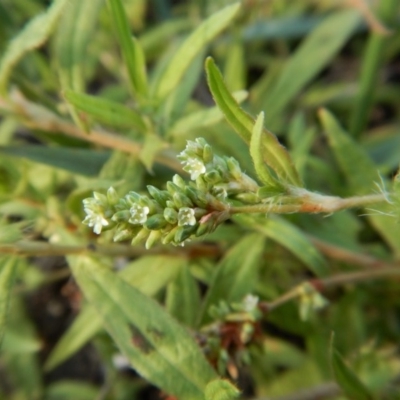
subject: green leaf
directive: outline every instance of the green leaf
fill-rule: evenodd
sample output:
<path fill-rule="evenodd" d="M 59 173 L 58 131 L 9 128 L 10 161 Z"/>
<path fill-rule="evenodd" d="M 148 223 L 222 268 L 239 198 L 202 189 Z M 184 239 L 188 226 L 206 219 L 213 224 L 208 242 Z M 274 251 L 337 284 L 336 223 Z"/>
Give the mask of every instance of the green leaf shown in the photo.
<path fill-rule="evenodd" d="M 85 89 L 85 80 L 84 67 L 89 63 L 87 62 L 88 56 L 87 47 L 92 38 L 97 21 L 100 8 L 103 4 L 104 0 L 96 0 L 88 2 L 83 2 L 79 0 L 71 0 L 62 16 L 55 38 L 54 54 L 62 89 L 66 90 L 71 89 L 78 92 L 83 92 Z M 69 110 L 74 121 L 80 129 L 85 132 L 89 132 L 90 128 L 87 120 L 82 117 L 73 106 L 69 106 Z"/>
<path fill-rule="evenodd" d="M 50 384 L 46 389 L 44 395 L 44 400 L 68 400 L 72 399 L 77 400 L 92 400 L 98 398 L 100 394 L 101 389 L 93 385 L 83 382 L 68 380 L 58 380 L 55 382 Z"/>
<path fill-rule="evenodd" d="M 90 176 L 95 176 L 97 175 L 108 158 L 110 153 L 106 151 L 98 151 L 74 148 L 56 147 L 49 147 L 33 145 L 24 145 L 20 146 L 0 147 L 0 154 L 5 154 L 17 157 L 22 157 L 37 162 L 66 170 L 75 173 Z"/>
<path fill-rule="evenodd" d="M 119 274 L 124 280 L 134 287 L 138 288 L 141 292 L 148 296 L 154 296 L 172 280 L 176 277 L 180 270 L 186 268 L 186 260 L 181 258 L 161 256 L 145 256 L 127 265 Z M 93 337 L 101 329 L 101 319 L 97 312 L 91 305 L 87 305 L 82 310 L 72 324 L 59 341 L 46 361 L 45 370 L 51 370 L 72 355 Z"/>
<path fill-rule="evenodd" d="M 226 87 L 221 74 L 211 57 L 208 57 L 206 61 L 206 68 L 208 83 L 211 92 L 216 103 L 223 113 L 227 121 L 246 143 L 250 144 L 254 123 L 253 118 L 242 109 L 240 107 Z M 264 128 L 264 135 L 262 141 L 262 148 L 263 160 L 270 168 L 274 170 L 280 181 L 297 186 L 301 186 L 300 179 L 287 151 L 278 141 L 275 135 Z"/>
<path fill-rule="evenodd" d="M 310 34 L 286 63 L 277 81 L 267 93 L 262 106 L 266 113 L 266 121 L 267 126 L 305 86 L 309 82 L 325 67 L 347 41 L 354 31 L 360 22 L 360 16 L 358 12 L 345 10 L 329 16 L 315 29 Z"/>
<path fill-rule="evenodd" d="M 263 159 L 262 150 L 262 142 L 264 118 L 264 114 L 262 111 L 257 118 L 256 122 L 253 129 L 250 144 L 250 154 L 252 158 L 257 175 L 261 182 L 268 186 L 276 186 L 277 184 L 274 178 L 271 174 L 268 168 Z"/>
<path fill-rule="evenodd" d="M 122 353 L 128 358 L 132 365 L 138 373 L 167 393 L 182 399 L 199 400 L 204 400 L 204 390 L 210 381 L 217 378 L 216 374 L 187 330 L 170 317 L 159 304 L 144 295 L 106 268 L 93 260 L 85 257 L 70 257 L 73 259 L 72 268 L 75 277 L 84 294 L 95 307 L 101 316 L 105 327 Z"/>
<path fill-rule="evenodd" d="M 200 304 L 200 294 L 198 285 L 187 267 L 183 267 L 180 271 L 175 280 L 169 284 L 167 288 L 166 307 L 169 313 L 180 322 L 189 327 L 195 327 L 195 324 Z"/>
<path fill-rule="evenodd" d="M 148 171 L 151 171 L 153 166 L 154 160 L 159 151 L 166 147 L 166 143 L 156 134 L 150 134 L 145 137 L 145 140 L 139 156 L 139 158 Z"/>
<path fill-rule="evenodd" d="M 6 322 L 11 294 L 13 287 L 15 275 L 16 265 L 16 258 L 12 257 L 2 257 L 0 260 L 0 347 L 1 349 L 2 340 L 5 332 Z"/>
<path fill-rule="evenodd" d="M 328 266 L 324 258 L 316 248 L 307 238 L 301 230 L 292 224 L 282 218 L 271 216 L 266 219 L 260 221 L 260 219 L 249 215 L 237 215 L 234 219 L 244 226 L 249 227 L 256 230 L 267 237 L 275 241 L 290 251 L 304 263 L 307 268 L 319 277 L 326 276 L 328 272 Z"/>
<path fill-rule="evenodd" d="M 127 16 L 123 6 L 121 0 L 108 0 L 107 2 L 111 11 L 114 27 L 115 27 L 122 54 L 127 70 L 132 93 L 144 98 L 147 97 L 148 90 L 146 68 L 145 57 L 141 46 L 138 40 L 132 36 Z"/>
<path fill-rule="evenodd" d="M 98 121 L 112 127 L 121 128 L 130 128 L 138 130 L 142 134 L 146 134 L 146 123 L 138 112 L 119 103 L 114 102 L 110 100 L 77 92 L 67 90 L 63 92 L 65 99 L 78 109 L 86 113 Z"/>
<path fill-rule="evenodd" d="M 103 6 L 104 0 L 92 0 L 88 2 L 77 0 L 68 0 L 68 6 L 62 16 L 55 38 L 55 59 L 58 64 L 58 70 L 60 77 L 62 89 L 72 89 L 75 91 L 84 91 L 84 69 L 85 63 L 88 57 L 87 48 L 93 36 L 98 17 L 99 10 Z"/>
<path fill-rule="evenodd" d="M 354 137 L 358 137 L 366 127 L 370 113 L 371 107 L 375 99 L 375 93 L 378 86 L 378 77 L 379 71 L 385 60 L 384 54 L 385 48 L 390 42 L 390 35 L 385 35 L 380 32 L 375 32 L 371 30 L 369 39 L 365 47 L 365 52 L 361 63 L 361 71 L 359 85 L 359 89 L 357 92 L 357 96 L 351 118 L 351 122 L 349 130 Z M 385 0 L 380 2 L 380 6 L 378 12 L 378 18 L 384 23 L 389 22 L 394 23 L 399 4 L 397 0 Z"/>
<path fill-rule="evenodd" d="M 240 9 L 240 3 L 235 3 L 232 5 L 228 6 L 213 14 L 206 20 L 201 23 L 184 42 L 176 52 L 166 68 L 158 84 L 156 91 L 155 96 L 159 98 L 163 98 L 171 92 L 179 83 L 188 67 L 189 67 L 192 61 L 204 48 L 212 40 L 223 30 L 228 26 Z"/>
<path fill-rule="evenodd" d="M 241 392 L 230 382 L 224 379 L 217 379 L 210 382 L 207 386 L 205 392 L 205 400 L 232 400 L 238 398 Z"/>
<path fill-rule="evenodd" d="M 336 381 L 343 391 L 345 395 L 351 399 L 364 400 L 372 400 L 373 396 L 353 371 L 347 366 L 339 352 L 334 348 L 332 343 L 331 354 L 331 362 L 332 368 Z"/>
<path fill-rule="evenodd" d="M 241 240 L 227 252 L 216 268 L 212 281 L 205 297 L 199 317 L 200 325 L 207 323 L 210 319 L 208 312 L 210 306 L 218 304 L 221 299 L 228 303 L 235 302 L 240 302 L 248 294 L 253 292 L 257 282 L 257 277 L 264 246 L 264 240 L 262 236 L 258 234 L 250 234 Z"/>
<path fill-rule="evenodd" d="M 5 95 L 7 88 L 7 83 L 10 75 L 14 67 L 26 53 L 42 45 L 47 39 L 51 33 L 64 9 L 69 0 L 54 0 L 47 12 L 39 15 L 32 19 L 9 44 L 2 58 L 0 65 L 0 93 Z"/>
<path fill-rule="evenodd" d="M 319 113 L 319 117 L 328 139 L 336 159 L 347 180 L 352 193 L 356 193 L 357 195 L 370 193 L 374 188 L 376 182 L 386 185 L 385 179 L 379 176 L 375 165 L 361 146 L 343 129 L 335 118 L 329 111 L 322 109 Z M 368 214 L 367 217 L 375 228 L 397 254 L 400 254 L 400 243 L 398 239 L 400 236 L 400 227 L 395 218 L 390 216 L 392 210 L 391 205 L 386 203 L 372 206 L 372 211 L 367 209 Z"/>
<path fill-rule="evenodd" d="M 327 109 L 321 109 L 319 112 L 319 117 L 325 133 L 328 138 L 330 146 L 332 149 L 339 165 L 344 173 L 353 192 L 359 194 L 365 194 L 371 191 L 374 180 L 378 179 L 377 167 L 365 152 L 363 148 L 357 143 L 350 136 L 340 125 L 334 116 Z"/>

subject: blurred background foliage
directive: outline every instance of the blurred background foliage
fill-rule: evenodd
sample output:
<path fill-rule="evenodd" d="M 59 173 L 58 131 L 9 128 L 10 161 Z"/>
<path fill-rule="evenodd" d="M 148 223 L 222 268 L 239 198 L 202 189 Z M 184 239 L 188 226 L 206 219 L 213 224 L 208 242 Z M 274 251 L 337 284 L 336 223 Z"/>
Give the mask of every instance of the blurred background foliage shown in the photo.
<path fill-rule="evenodd" d="M 344 211 L 330 216 L 302 215 L 262 218 L 242 217 L 226 223 L 205 239 L 181 248 L 159 247 L 147 252 L 140 246 L 111 243 L 107 233 L 98 238 L 82 225 L 82 200 L 94 191 L 105 192 L 112 184 L 121 196 L 131 190 L 143 192 L 148 184 L 160 187 L 181 167 L 175 158 L 189 139 L 204 137 L 218 154 L 234 156 L 250 176 L 254 172 L 247 146 L 234 133 L 212 101 L 204 73 L 204 58 L 210 54 L 219 66 L 229 89 L 251 116 L 265 110 L 265 124 L 289 150 L 306 188 L 343 197 L 378 192 L 380 186 L 388 187 L 398 167 L 400 148 L 400 32 L 400 7 L 397 0 L 304 0 L 242 0 L 239 12 L 233 12 L 232 0 L 122 0 L 124 14 L 103 0 L 80 1 L 0 0 L 0 254 L 0 335 L 3 339 L 0 357 L 0 399 L 156 399 L 163 395 L 150 375 L 142 380 L 122 354 L 118 336 L 84 299 L 76 282 L 88 289 L 91 280 L 79 273 L 80 257 L 88 256 L 94 276 L 100 264 L 118 272 L 119 281 L 110 280 L 110 293 L 123 281 L 147 296 L 155 298 L 177 321 L 190 328 L 198 343 L 219 374 L 233 381 L 247 399 L 400 399 L 400 287 L 398 277 L 400 245 L 397 226 L 386 215 L 377 215 L 374 210 Z M 321 289 L 329 304 L 321 311 L 299 314 L 306 297 L 273 306 L 276 299 L 309 279 L 320 280 Z M 223 309 L 241 301 L 247 293 L 258 297 L 268 310 L 253 325 L 249 338 L 242 337 L 249 320 L 228 321 Z M 329 108 L 344 129 L 329 131 L 319 123 L 318 108 Z M 215 20 L 185 47 L 185 41 L 198 26 L 213 15 Z M 209 330 L 210 324 L 217 324 L 217 331 Z"/>

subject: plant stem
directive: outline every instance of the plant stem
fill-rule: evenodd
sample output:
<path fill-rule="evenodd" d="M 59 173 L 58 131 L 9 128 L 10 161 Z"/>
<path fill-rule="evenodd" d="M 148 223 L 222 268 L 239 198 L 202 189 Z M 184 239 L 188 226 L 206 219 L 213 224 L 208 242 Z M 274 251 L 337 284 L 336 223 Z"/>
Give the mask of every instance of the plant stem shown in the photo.
<path fill-rule="evenodd" d="M 147 250 L 141 247 L 134 247 L 129 245 L 113 244 L 107 245 L 103 244 L 99 245 L 92 244 L 80 246 L 73 246 L 52 244 L 40 241 L 21 241 L 10 244 L 0 244 L 0 254 L 10 254 L 28 257 L 29 256 L 40 256 L 44 257 L 51 256 L 62 256 L 74 254 L 87 254 L 91 253 L 113 257 L 118 256 L 132 257 L 139 256 L 146 254 L 181 255 L 190 258 L 195 258 L 207 256 L 212 257 L 216 257 L 220 255 L 221 251 L 218 246 L 207 245 L 200 243 L 196 243 L 180 248 L 167 248 L 163 247 Z"/>
<path fill-rule="evenodd" d="M 59 133 L 108 148 L 139 156 L 142 149 L 142 145 L 114 133 L 92 130 L 88 133 L 83 132 L 77 126 L 62 119 L 48 110 L 34 103 L 28 101 L 19 94 L 13 96 L 14 104 L 4 99 L 0 98 L 0 108 L 8 112 L 16 114 L 21 118 L 21 123 L 30 129 L 43 131 L 54 134 Z M 155 157 L 155 161 L 170 168 L 175 171 L 182 173 L 182 169 L 181 165 L 176 159 L 175 154 L 172 154 L 171 150 L 166 149 L 158 153 Z"/>
<path fill-rule="evenodd" d="M 327 242 L 310 235 L 308 235 L 309 240 L 326 256 L 333 259 L 347 263 L 351 264 L 352 266 L 356 266 L 364 268 L 376 268 L 393 267 L 397 265 L 400 267 L 400 261 L 390 262 L 376 258 L 370 255 L 356 252 L 341 247 Z"/>
<path fill-rule="evenodd" d="M 242 213 L 275 213 L 279 214 L 290 213 L 331 213 L 345 209 L 363 207 L 368 205 L 387 201 L 387 197 L 382 194 L 374 194 L 363 196 L 356 196 L 348 198 L 344 198 L 328 196 L 324 196 L 308 192 L 308 196 L 299 197 L 299 203 L 291 204 L 261 204 L 246 206 L 241 206 L 231 207 L 229 211 L 231 215 Z"/>
<path fill-rule="evenodd" d="M 340 274 L 330 277 L 322 279 L 312 279 L 308 281 L 314 288 L 321 292 L 330 287 L 350 283 L 360 282 L 369 280 L 385 278 L 391 276 L 400 275 L 400 266 L 391 266 L 382 268 Z M 260 307 L 263 312 L 267 313 L 300 296 L 302 292 L 300 289 L 302 285 L 298 285 L 271 302 L 260 302 Z"/>

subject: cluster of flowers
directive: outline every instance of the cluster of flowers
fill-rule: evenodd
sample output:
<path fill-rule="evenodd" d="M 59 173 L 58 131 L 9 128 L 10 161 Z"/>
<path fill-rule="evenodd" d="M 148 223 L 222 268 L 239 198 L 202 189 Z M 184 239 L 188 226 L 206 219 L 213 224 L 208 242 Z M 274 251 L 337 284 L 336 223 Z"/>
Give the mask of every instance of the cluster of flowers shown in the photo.
<path fill-rule="evenodd" d="M 187 182 L 177 174 L 166 185 L 166 190 L 160 190 L 152 186 L 147 186 L 149 195 L 142 195 L 135 192 L 130 192 L 120 199 L 115 190 L 110 187 L 106 195 L 94 192 L 93 197 L 82 200 L 86 217 L 82 222 L 92 228 L 95 233 L 100 234 L 103 229 L 115 228 L 114 241 L 120 241 L 130 239 L 133 246 L 146 239 L 146 248 L 151 248 L 157 241 L 166 244 L 182 245 L 191 237 L 200 236 L 213 231 L 220 223 L 229 217 L 229 197 L 246 192 L 253 193 L 258 190 L 258 185 L 252 179 L 242 172 L 238 162 L 234 159 L 229 157 L 220 157 L 214 154 L 210 145 L 203 138 L 199 138 L 194 141 L 188 141 L 187 147 L 178 157 L 183 165 L 183 169 L 190 174 L 192 182 Z"/>

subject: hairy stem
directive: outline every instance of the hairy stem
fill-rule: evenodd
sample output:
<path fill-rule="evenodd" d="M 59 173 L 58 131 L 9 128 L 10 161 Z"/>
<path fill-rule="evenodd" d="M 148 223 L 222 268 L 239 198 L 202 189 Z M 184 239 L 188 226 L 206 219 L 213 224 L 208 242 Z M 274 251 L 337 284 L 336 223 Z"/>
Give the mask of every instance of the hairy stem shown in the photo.
<path fill-rule="evenodd" d="M 357 196 L 346 198 L 327 196 L 307 192 L 307 194 L 297 198 L 298 202 L 294 204 L 260 204 L 245 206 L 230 207 L 230 214 L 249 213 L 275 213 L 279 214 L 292 213 L 331 213 L 345 209 L 363 207 L 369 205 L 383 202 L 387 202 L 387 197 L 382 194 L 374 194 L 363 196 Z"/>

